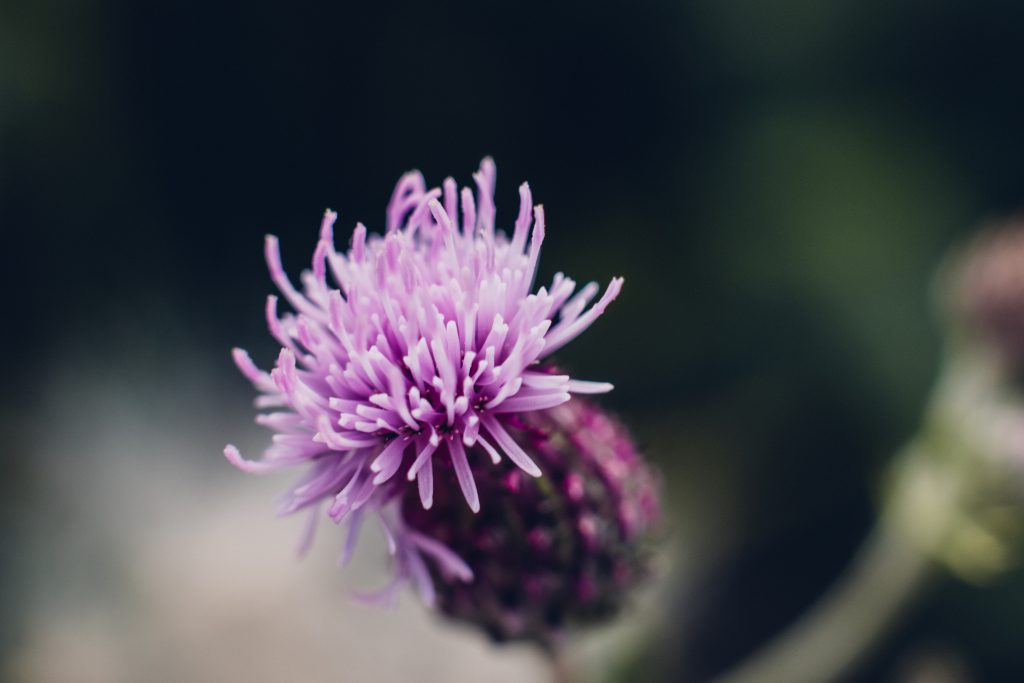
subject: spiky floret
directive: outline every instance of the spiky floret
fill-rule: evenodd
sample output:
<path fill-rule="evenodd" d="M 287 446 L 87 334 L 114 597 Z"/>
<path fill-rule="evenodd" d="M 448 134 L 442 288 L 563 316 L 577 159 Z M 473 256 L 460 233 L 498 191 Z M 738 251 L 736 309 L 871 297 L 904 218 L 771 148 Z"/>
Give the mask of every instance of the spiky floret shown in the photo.
<path fill-rule="evenodd" d="M 234 349 L 235 363 L 262 393 L 256 406 L 270 410 L 256 420 L 276 432 L 261 461 L 244 460 L 233 445 L 224 449 L 228 460 L 247 473 L 304 465 L 311 470 L 286 496 L 285 513 L 327 504 L 327 515 L 337 523 L 352 516 L 355 530 L 365 509 L 372 509 L 388 527 L 384 507 L 415 480 L 421 505 L 430 509 L 434 495 L 434 465 L 437 458 L 450 462 L 463 497 L 474 512 L 480 509 L 479 495 L 466 450 L 485 451 L 496 464 L 505 456 L 528 475 L 539 477 L 542 471 L 506 428 L 507 416 L 552 408 L 569 400 L 571 395 L 609 392 L 611 384 L 573 380 L 568 375 L 547 373 L 538 363 L 589 327 L 621 290 L 622 278 L 614 278 L 597 301 L 590 305 L 600 288 L 593 282 L 576 291 L 576 282 L 558 272 L 549 286 L 532 291 L 545 230 L 543 207 L 533 205 L 529 185 L 520 186 L 520 209 L 511 236 L 495 229 L 495 165 L 486 158 L 474 178 L 477 193 L 446 178 L 441 188 L 428 189 L 419 171 L 402 176 L 387 207 L 387 232 L 373 236 L 357 223 L 348 252 L 339 253 L 334 244 L 335 212 L 325 212 L 311 269 L 302 273 L 300 292 L 283 272 L 277 238 L 266 238 L 266 257 L 272 280 L 295 312 L 278 315 L 276 296 L 267 297 L 268 329 L 282 347 L 275 367 L 268 373 L 258 369 L 243 350 Z M 431 556 L 424 540 L 405 534 L 391 545 L 401 564 L 403 543 Z M 466 573 L 449 562 L 452 574 Z"/>

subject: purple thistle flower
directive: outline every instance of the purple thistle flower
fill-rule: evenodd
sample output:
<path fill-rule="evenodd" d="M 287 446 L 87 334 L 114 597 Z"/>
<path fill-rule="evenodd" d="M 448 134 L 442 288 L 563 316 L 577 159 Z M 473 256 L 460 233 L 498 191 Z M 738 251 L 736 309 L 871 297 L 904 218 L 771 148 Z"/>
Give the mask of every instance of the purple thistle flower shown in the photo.
<path fill-rule="evenodd" d="M 336 252 L 333 235 L 336 213 L 326 211 L 310 270 L 302 273 L 300 292 L 283 271 L 276 237 L 266 237 L 266 257 L 272 279 L 295 313 L 278 315 L 276 296 L 268 297 L 266 312 L 271 334 L 282 346 L 275 368 L 268 373 L 258 369 L 242 349 L 232 351 L 236 364 L 261 393 L 256 407 L 271 410 L 256 419 L 276 432 L 261 461 L 245 460 L 231 444 L 224 449 L 227 460 L 245 472 L 266 472 L 298 465 L 309 469 L 304 478 L 286 494 L 283 513 L 311 509 L 310 537 L 323 504 L 330 519 L 350 524 L 343 557 L 350 556 L 367 510 L 382 523 L 397 565 L 396 583 L 411 578 L 429 603 L 434 598 L 426 557 L 448 576 L 468 582 L 473 573 L 459 557 L 431 537 L 404 527 L 400 502 L 414 479 L 420 504 L 428 510 L 435 500 L 435 465 L 451 470 L 468 508 L 477 513 L 481 506 L 476 478 L 481 453 L 498 465 L 503 455 L 529 476 L 540 477 L 543 472 L 508 429 L 514 416 L 550 409 L 570 400 L 570 395 L 608 392 L 611 384 L 576 380 L 550 372 L 539 363 L 588 328 L 621 290 L 622 278 L 613 279 L 597 302 L 587 307 L 600 290 L 593 282 L 576 291 L 576 282 L 558 272 L 550 286 L 532 292 L 544 229 L 543 207 L 534 205 L 528 184 L 520 186 L 520 211 L 511 236 L 495 229 L 495 165 L 486 158 L 475 176 L 476 194 L 446 178 L 442 188 L 428 189 L 419 171 L 402 176 L 387 207 L 387 233 L 373 236 L 357 223 L 348 253 Z"/>

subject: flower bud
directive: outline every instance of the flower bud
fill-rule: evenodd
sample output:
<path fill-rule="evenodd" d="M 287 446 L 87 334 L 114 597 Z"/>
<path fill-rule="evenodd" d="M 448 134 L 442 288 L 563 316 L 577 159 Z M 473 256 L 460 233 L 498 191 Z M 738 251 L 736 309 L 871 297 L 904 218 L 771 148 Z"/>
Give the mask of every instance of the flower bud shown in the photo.
<path fill-rule="evenodd" d="M 989 581 L 1020 563 L 1024 546 L 1024 385 L 1021 381 L 1024 370 L 1024 219 L 1016 219 L 983 231 L 960 253 L 942 281 L 952 316 L 946 355 L 920 432 L 894 464 L 887 506 L 889 518 L 927 554 L 939 560 L 959 576 L 978 583 Z"/>
<path fill-rule="evenodd" d="M 1013 220 L 981 233 L 964 253 L 955 283 L 954 304 L 957 313 L 968 327 L 969 334 L 991 347 L 1008 367 L 1015 371 L 1024 370 L 1024 218 Z"/>
<path fill-rule="evenodd" d="M 624 426 L 593 403 L 578 399 L 548 410 L 525 413 L 509 420 L 508 428 L 545 475 L 534 479 L 507 463 L 495 468 L 483 452 L 470 458 L 481 497 L 488 502 L 476 516 L 466 509 L 455 486 L 438 486 L 433 508 L 424 510 L 414 493 L 404 496 L 403 515 L 406 526 L 440 541 L 467 562 L 475 577 L 472 582 L 453 582 L 432 568 L 439 610 L 450 617 L 479 626 L 497 641 L 528 640 L 547 648 L 555 647 L 568 626 L 588 624 L 614 615 L 631 589 L 648 573 L 650 537 L 660 517 L 659 487 L 654 473 L 642 459 Z M 438 475 L 454 478 L 454 471 L 446 470 Z"/>

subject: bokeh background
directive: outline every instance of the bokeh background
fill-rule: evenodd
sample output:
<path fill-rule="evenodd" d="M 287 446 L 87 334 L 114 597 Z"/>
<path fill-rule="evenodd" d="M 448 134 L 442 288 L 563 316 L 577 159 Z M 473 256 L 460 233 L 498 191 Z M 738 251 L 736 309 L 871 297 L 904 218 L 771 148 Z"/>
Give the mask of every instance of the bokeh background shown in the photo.
<path fill-rule="evenodd" d="M 375 582 L 378 556 L 371 546 L 351 573 L 333 568 L 337 539 L 326 529 L 312 558 L 294 562 L 295 523 L 274 520 L 271 499 L 285 481 L 255 480 L 232 471 L 219 454 L 229 440 L 255 453 L 267 437 L 251 424 L 251 389 L 234 369 L 227 350 L 241 344 L 264 366 L 276 353 L 261 321 L 269 283 L 261 256 L 264 232 L 281 236 L 286 266 L 295 273 L 308 262 L 323 208 L 336 208 L 346 229 L 360 219 L 379 231 L 392 185 L 402 172 L 417 167 L 435 184 L 450 174 L 465 183 L 484 154 L 498 160 L 498 221 L 512 222 L 518 182 L 527 179 L 549 215 L 542 276 L 562 269 L 583 281 L 625 275 L 626 291 L 597 326 L 561 355 L 575 373 L 616 383 L 607 403 L 628 419 L 665 476 L 672 540 L 660 585 L 622 620 L 616 648 L 595 647 L 582 664 L 622 681 L 700 681 L 736 662 L 801 612 L 840 572 L 872 525 L 884 463 L 914 429 L 936 370 L 940 344 L 932 303 L 935 268 L 950 248 L 983 223 L 1024 206 L 1024 89 L 1021 82 L 1024 5 L 1015 2 L 754 0 L 438 3 L 107 2 L 100 0 L 0 0 L 0 274 L 3 290 L 0 421 L 0 678 L 16 681 L 543 680 L 543 663 L 526 649 L 495 650 L 475 634 L 443 625 L 405 596 L 397 615 L 351 604 L 346 591 Z M 1024 668 L 1024 575 L 1018 572 L 985 589 L 947 581 L 906 619 L 851 681 L 1019 681 Z"/>

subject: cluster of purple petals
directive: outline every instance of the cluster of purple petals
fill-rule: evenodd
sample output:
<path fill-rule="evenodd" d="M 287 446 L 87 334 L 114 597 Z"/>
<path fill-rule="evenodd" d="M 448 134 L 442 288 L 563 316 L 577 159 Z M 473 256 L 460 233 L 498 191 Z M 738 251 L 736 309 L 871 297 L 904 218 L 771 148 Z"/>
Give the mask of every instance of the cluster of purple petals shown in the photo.
<path fill-rule="evenodd" d="M 343 555 L 350 555 L 367 514 L 383 525 L 397 569 L 396 582 L 412 579 L 428 603 L 434 598 L 427 560 L 445 575 L 469 582 L 473 574 L 464 562 L 434 538 L 405 528 L 398 504 L 415 482 L 416 500 L 428 510 L 439 495 L 448 495 L 435 480 L 435 465 L 455 474 L 452 483 L 473 513 L 482 509 L 477 481 L 481 457 L 493 466 L 506 459 L 532 478 L 544 473 L 508 428 L 509 418 L 556 407 L 570 400 L 570 395 L 609 392 L 610 384 L 576 380 L 546 371 L 539 363 L 588 328 L 619 293 L 623 280 L 614 278 L 598 299 L 599 286 L 592 282 L 577 290 L 575 281 L 558 272 L 548 287 L 533 288 L 544 231 L 543 207 L 533 205 L 528 184 L 521 185 L 519 213 L 510 235 L 495 229 L 495 164 L 486 158 L 474 177 L 476 193 L 446 178 L 441 188 L 428 189 L 420 172 L 402 176 L 387 208 L 386 234 L 371 235 L 357 223 L 348 251 L 338 252 L 333 239 L 335 212 L 326 211 L 311 264 L 296 287 L 283 270 L 276 237 L 266 238 L 266 257 L 272 279 L 293 312 L 279 313 L 277 296 L 268 296 L 266 314 L 269 330 L 282 348 L 272 371 L 262 371 L 240 348 L 233 351 L 235 363 L 260 392 L 258 422 L 274 431 L 272 444 L 258 461 L 244 459 L 234 446 L 225 447 L 226 458 L 241 470 L 255 473 L 302 466 L 306 475 L 285 495 L 283 513 L 310 510 L 309 539 L 320 514 L 350 527 Z"/>
<path fill-rule="evenodd" d="M 478 579 L 470 583 L 451 582 L 439 572 L 435 573 L 439 610 L 450 616 L 482 628 L 498 641 L 527 640 L 552 649 L 571 627 L 602 620 L 616 613 L 630 589 L 648 574 L 651 539 L 661 517 L 658 481 L 639 454 L 627 431 L 619 422 L 588 401 L 578 400 L 553 409 L 521 415 L 510 421 L 509 429 L 546 472 L 543 479 L 530 479 L 514 468 L 488 468 L 478 461 L 474 468 L 480 488 L 493 503 L 476 516 L 467 513 L 456 496 L 440 493 L 432 510 L 423 510 L 411 495 L 405 497 L 403 512 L 407 526 L 445 544 L 470 566 Z"/>

